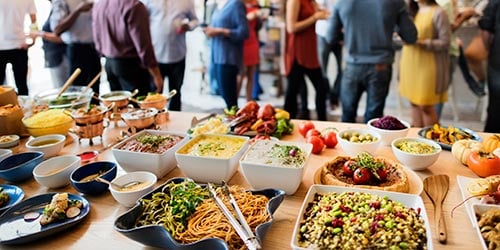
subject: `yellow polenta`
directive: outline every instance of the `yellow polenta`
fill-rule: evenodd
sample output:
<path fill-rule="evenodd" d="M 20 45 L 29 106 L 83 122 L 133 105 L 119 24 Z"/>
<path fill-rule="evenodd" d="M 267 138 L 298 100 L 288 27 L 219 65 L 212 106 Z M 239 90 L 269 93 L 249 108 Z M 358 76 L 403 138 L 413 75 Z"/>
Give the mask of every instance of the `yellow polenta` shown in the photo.
<path fill-rule="evenodd" d="M 48 110 L 37 113 L 30 117 L 25 119 L 24 122 L 25 126 L 32 128 L 37 128 L 50 127 L 66 123 L 72 121 L 72 118 L 64 113 L 62 109 L 50 109 L 52 110 Z"/>
<path fill-rule="evenodd" d="M 191 155 L 196 156 L 208 157 L 223 158 L 230 158 L 234 156 L 241 148 L 244 144 L 246 140 L 239 138 L 235 138 L 223 136 L 216 136 L 202 135 L 195 138 L 184 146 L 178 153 Z"/>

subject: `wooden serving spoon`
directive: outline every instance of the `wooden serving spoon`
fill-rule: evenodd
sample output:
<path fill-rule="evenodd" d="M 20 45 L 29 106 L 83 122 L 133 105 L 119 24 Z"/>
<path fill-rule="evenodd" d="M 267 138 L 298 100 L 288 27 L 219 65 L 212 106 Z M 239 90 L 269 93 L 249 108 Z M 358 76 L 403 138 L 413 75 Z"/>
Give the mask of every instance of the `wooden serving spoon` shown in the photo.
<path fill-rule="evenodd" d="M 424 186 L 424 190 L 431 200 L 435 208 L 434 213 L 437 232 L 438 241 L 442 244 L 446 244 L 447 239 L 447 235 L 445 223 L 442 211 L 442 205 L 445 198 L 449 189 L 449 177 L 446 175 L 433 175 L 425 178 L 423 182 Z"/>
<path fill-rule="evenodd" d="M 60 97 L 69 87 L 79 75 L 81 73 L 81 69 L 79 68 L 77 68 L 67 80 L 59 92 L 56 98 L 56 99 L 60 98 Z"/>

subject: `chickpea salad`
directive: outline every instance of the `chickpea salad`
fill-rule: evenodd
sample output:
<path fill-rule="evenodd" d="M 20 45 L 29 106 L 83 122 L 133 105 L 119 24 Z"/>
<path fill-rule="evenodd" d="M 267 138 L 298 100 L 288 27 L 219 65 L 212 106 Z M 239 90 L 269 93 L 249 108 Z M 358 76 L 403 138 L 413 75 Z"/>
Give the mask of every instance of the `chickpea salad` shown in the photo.
<path fill-rule="evenodd" d="M 420 214 L 420 208 L 408 208 L 400 202 L 392 200 L 388 197 L 365 193 L 348 191 L 339 193 L 338 192 L 316 193 L 312 202 L 309 203 L 300 222 L 297 238 L 298 246 L 310 249 L 427 249 L 427 238 L 424 220 Z"/>

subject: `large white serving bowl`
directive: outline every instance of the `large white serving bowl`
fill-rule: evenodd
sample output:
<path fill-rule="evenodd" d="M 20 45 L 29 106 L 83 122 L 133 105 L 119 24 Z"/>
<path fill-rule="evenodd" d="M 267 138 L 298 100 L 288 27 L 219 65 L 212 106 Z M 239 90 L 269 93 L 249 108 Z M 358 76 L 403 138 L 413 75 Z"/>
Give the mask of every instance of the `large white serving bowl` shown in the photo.
<path fill-rule="evenodd" d="M 238 167 L 239 160 L 248 146 L 249 138 L 244 136 L 213 134 L 202 134 L 193 138 L 176 151 L 175 155 L 179 167 L 186 176 L 198 182 L 210 182 L 219 183 L 223 181 L 228 181 L 234 174 Z M 226 155 L 217 157 L 209 156 L 203 156 L 192 153 L 191 149 L 197 146 L 197 145 L 206 146 L 209 141 L 221 147 L 229 149 L 233 153 L 227 153 Z"/>
<path fill-rule="evenodd" d="M 40 152 L 44 153 L 44 158 L 46 159 L 56 155 L 63 149 L 65 142 L 66 136 L 59 134 L 51 134 L 49 135 L 45 135 L 37 137 L 31 139 L 26 143 L 26 147 L 27 151 L 34 152 Z"/>
<path fill-rule="evenodd" d="M 249 148 L 240 160 L 241 169 L 246 180 L 255 189 L 260 189 L 271 188 L 284 190 L 286 194 L 291 195 L 296 192 L 301 183 L 305 167 L 306 166 L 312 150 L 312 144 L 295 142 L 285 142 L 270 140 L 260 140 L 253 144 Z M 286 166 L 278 162 L 274 163 L 271 163 L 272 159 L 267 160 L 265 159 L 271 158 L 264 152 L 270 152 L 269 147 L 273 145 L 298 147 L 302 151 L 305 156 L 303 161 L 295 166 Z"/>
<path fill-rule="evenodd" d="M 343 149 L 346 154 L 352 157 L 356 156 L 362 152 L 366 152 L 373 155 L 381 143 L 381 135 L 376 132 L 372 131 L 368 129 L 346 129 L 337 133 L 337 139 L 341 148 Z M 369 142 L 354 142 L 346 140 L 344 137 L 347 134 L 351 134 L 356 133 L 360 135 L 369 135 L 374 138 L 376 138 L 376 140 Z"/>
<path fill-rule="evenodd" d="M 74 170 L 80 166 L 80 158 L 76 156 L 67 155 L 63 156 L 57 156 L 42 162 L 35 167 L 33 171 L 33 175 L 36 181 L 43 186 L 50 188 L 57 188 L 65 186 L 70 183 L 70 176 L 73 170 Z"/>
<path fill-rule="evenodd" d="M 400 138 L 393 140 L 391 145 L 393 153 L 399 162 L 411 169 L 416 171 L 423 170 L 427 168 L 437 161 L 442 150 L 441 146 L 437 143 L 431 140 L 423 138 Z M 415 142 L 425 144 L 436 149 L 431 153 L 412 153 L 406 152 L 402 150 L 397 147 L 398 144 L 406 141 L 411 142 Z"/>
<path fill-rule="evenodd" d="M 113 183 L 122 186 L 130 183 L 136 181 L 142 183 L 130 190 L 121 190 L 117 189 L 114 185 L 110 185 L 110 191 L 114 199 L 121 204 L 126 207 L 130 207 L 134 206 L 139 198 L 153 190 L 154 187 L 157 181 L 156 175 L 150 172 L 144 171 L 139 171 L 135 172 L 130 172 L 116 178 L 111 182 Z"/>
<path fill-rule="evenodd" d="M 111 149 L 114 157 L 118 163 L 126 172 L 147 171 L 155 174 L 160 179 L 177 166 L 177 162 L 174 155 L 178 148 L 182 146 L 188 139 L 186 133 L 164 131 L 152 130 L 144 130 L 116 145 Z M 137 152 L 120 149 L 123 145 L 145 134 L 160 135 L 164 136 L 169 135 L 173 135 L 183 137 L 183 139 L 166 151 L 161 154 L 144 152 Z"/>
<path fill-rule="evenodd" d="M 405 137 L 409 131 L 410 125 L 408 122 L 397 118 L 406 128 L 402 129 L 395 130 L 383 129 L 373 126 L 373 123 L 379 120 L 381 118 L 375 118 L 367 122 L 367 125 L 369 129 L 381 135 L 381 145 L 384 146 L 390 146 L 393 140 L 397 138 Z"/>

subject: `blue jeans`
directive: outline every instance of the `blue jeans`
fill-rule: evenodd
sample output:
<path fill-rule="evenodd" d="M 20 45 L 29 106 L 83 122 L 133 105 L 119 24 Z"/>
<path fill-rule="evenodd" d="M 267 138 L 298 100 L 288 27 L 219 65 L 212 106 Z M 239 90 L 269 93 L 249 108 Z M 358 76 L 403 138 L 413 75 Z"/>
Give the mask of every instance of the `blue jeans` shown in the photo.
<path fill-rule="evenodd" d="M 238 106 L 237 99 L 238 98 L 236 89 L 237 87 L 237 76 L 239 72 L 237 65 L 221 64 L 212 64 L 216 80 L 218 84 L 218 89 L 226 104 L 226 106 L 229 110 L 232 106 Z"/>
<path fill-rule="evenodd" d="M 345 70 L 344 69 L 341 85 L 341 93 L 340 95 L 342 107 L 342 122 L 356 122 L 357 110 L 360 99 L 363 92 L 367 91 L 367 97 L 366 110 L 364 116 L 364 123 L 374 118 L 382 117 L 385 104 L 385 100 L 388 94 L 390 82 L 392 75 L 392 64 L 359 64 L 347 63 Z"/>
<path fill-rule="evenodd" d="M 500 111 L 500 68 L 493 68 L 492 66 L 488 66 L 488 77 L 487 75 L 488 83 L 488 100 L 487 117 L 484 132 L 496 133 L 500 133 L 500 115 L 499 117 Z"/>

